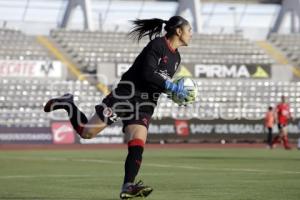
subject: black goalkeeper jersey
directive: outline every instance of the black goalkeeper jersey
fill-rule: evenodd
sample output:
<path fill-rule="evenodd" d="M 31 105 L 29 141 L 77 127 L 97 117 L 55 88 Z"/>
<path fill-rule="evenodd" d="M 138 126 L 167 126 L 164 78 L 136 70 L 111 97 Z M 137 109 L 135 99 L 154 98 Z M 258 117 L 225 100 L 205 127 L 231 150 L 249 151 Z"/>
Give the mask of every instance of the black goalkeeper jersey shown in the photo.
<path fill-rule="evenodd" d="M 131 82 L 135 88 L 134 92 L 136 96 L 140 95 L 142 93 L 147 93 L 149 96 L 149 100 L 156 102 L 157 101 L 153 98 L 165 90 L 165 81 L 172 78 L 177 70 L 181 60 L 180 55 L 177 49 L 175 50 L 171 48 L 166 38 L 164 37 L 158 37 L 149 42 L 147 45 L 138 56 L 131 67 L 122 75 L 120 83 L 118 84 L 117 91 L 127 90 L 132 87 L 129 87 L 128 82 Z"/>

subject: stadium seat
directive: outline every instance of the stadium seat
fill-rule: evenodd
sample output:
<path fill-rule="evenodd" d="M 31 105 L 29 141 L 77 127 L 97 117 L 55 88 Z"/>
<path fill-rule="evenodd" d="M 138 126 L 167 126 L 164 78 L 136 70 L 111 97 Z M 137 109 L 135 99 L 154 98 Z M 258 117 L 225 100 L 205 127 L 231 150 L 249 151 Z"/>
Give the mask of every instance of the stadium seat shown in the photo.
<path fill-rule="evenodd" d="M 128 38 L 127 33 L 113 32 L 89 31 L 69 30 L 57 29 L 51 31 L 51 35 L 55 42 L 68 52 L 74 60 L 78 62 L 82 71 L 91 71 L 95 72 L 97 67 L 97 62 L 121 62 L 132 63 L 138 54 L 147 42 L 147 39 L 143 39 L 138 43 L 132 41 Z M 182 48 L 181 52 L 183 64 L 195 63 L 202 64 L 271 64 L 275 62 L 261 49 L 253 42 L 242 37 L 242 35 L 236 34 L 194 34 L 192 44 L 187 48 Z"/>
<path fill-rule="evenodd" d="M 47 114 L 42 111 L 43 104 L 50 98 L 69 92 L 75 94 L 75 100 L 89 117 L 94 111 L 94 105 L 100 103 L 103 97 L 103 96 L 100 92 L 96 90 L 94 86 L 89 85 L 85 82 L 77 81 L 70 81 L 58 80 L 53 82 L 53 80 L 48 80 L 34 79 L 30 80 L 26 79 L 13 79 L 5 78 L 0 80 L 0 86 L 1 90 L 0 97 L 1 112 L 0 119 L 0 126 L 5 126 L 12 127 L 10 126 L 23 127 L 49 127 L 51 120 Z M 64 120 L 68 119 L 66 113 L 58 111 L 54 114 Z"/>

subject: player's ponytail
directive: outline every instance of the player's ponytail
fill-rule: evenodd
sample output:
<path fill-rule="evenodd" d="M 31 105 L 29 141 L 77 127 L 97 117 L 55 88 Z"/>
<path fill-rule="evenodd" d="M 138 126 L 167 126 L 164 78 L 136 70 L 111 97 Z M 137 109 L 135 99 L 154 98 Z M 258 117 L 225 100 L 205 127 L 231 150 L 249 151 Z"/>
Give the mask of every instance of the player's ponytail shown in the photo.
<path fill-rule="evenodd" d="M 163 23 L 167 22 L 166 21 L 156 18 L 152 18 L 154 19 L 138 19 L 131 22 L 135 25 L 129 34 L 139 41 L 144 37 L 148 35 L 150 40 L 152 40 L 154 35 L 154 37 L 156 37 L 160 35 L 163 27 Z"/>
<path fill-rule="evenodd" d="M 132 29 L 129 34 L 131 36 L 139 41 L 144 37 L 148 35 L 150 40 L 152 40 L 154 35 L 154 38 L 160 36 L 161 33 L 163 28 L 163 24 L 166 24 L 164 28 L 167 33 L 166 35 L 167 37 L 171 36 L 176 33 L 176 28 L 189 24 L 187 20 L 180 16 L 172 16 L 168 21 L 156 18 L 148 19 L 139 19 L 132 21 L 134 25 Z"/>

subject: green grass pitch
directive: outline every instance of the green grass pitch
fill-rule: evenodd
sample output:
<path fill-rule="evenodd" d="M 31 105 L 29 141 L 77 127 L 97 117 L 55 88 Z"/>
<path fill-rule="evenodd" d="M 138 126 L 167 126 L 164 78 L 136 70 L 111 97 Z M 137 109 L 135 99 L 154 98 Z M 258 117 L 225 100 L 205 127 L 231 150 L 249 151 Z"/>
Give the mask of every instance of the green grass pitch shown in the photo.
<path fill-rule="evenodd" d="M 153 200 L 300 200 L 300 150 L 286 151 L 279 149 L 272 150 L 262 149 L 146 149 L 141 170 L 137 180 L 141 179 L 148 185 L 153 186 L 154 192 L 146 199 Z M 104 150 L 82 150 L 15 151 L 0 151 L 0 200 L 113 200 L 118 199 L 123 175 L 123 162 L 127 153 L 126 149 Z"/>

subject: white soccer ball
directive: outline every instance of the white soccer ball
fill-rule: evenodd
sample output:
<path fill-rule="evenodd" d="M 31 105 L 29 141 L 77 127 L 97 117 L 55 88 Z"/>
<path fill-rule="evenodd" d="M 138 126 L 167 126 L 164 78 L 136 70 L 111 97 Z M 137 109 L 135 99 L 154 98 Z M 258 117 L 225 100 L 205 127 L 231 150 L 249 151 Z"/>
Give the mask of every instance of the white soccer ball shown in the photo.
<path fill-rule="evenodd" d="M 173 101 L 179 105 L 185 105 L 193 103 L 196 99 L 198 94 L 198 90 L 196 82 L 192 79 L 188 77 L 178 77 L 172 82 L 177 83 L 183 79 L 184 83 L 184 88 L 188 91 L 190 95 L 189 98 L 183 100 L 178 98 L 177 95 L 173 94 L 171 98 L 172 98 Z"/>

